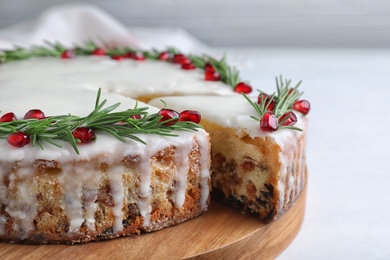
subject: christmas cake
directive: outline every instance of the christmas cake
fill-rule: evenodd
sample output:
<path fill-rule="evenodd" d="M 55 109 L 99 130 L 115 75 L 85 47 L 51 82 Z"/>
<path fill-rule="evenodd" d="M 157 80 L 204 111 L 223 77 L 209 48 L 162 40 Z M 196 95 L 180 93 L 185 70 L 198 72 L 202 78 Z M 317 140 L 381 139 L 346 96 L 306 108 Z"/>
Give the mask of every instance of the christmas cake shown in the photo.
<path fill-rule="evenodd" d="M 226 63 L 225 59 L 218 60 L 208 56 L 184 55 L 174 49 L 163 51 L 137 51 L 126 48 L 99 48 L 93 44 L 68 50 L 58 44 L 50 47 L 35 47 L 30 50 L 17 49 L 0 53 L 0 69 L 2 94 L 0 98 L 0 154 L 0 241 L 34 243 L 74 243 L 98 240 L 157 230 L 198 216 L 207 209 L 210 189 L 210 151 L 208 130 L 211 134 L 213 195 L 218 198 L 264 220 L 273 220 L 290 207 L 305 183 L 305 155 L 306 117 L 292 112 L 293 107 L 300 112 L 299 90 L 282 87 L 283 94 L 268 96 L 262 92 L 257 103 L 237 93 L 249 94 L 252 90 L 251 86 L 241 80 L 237 70 Z M 229 100 L 241 108 L 227 117 L 214 111 L 230 107 Z M 257 111 L 260 128 L 255 120 L 248 122 L 253 111 Z M 202 123 L 207 131 L 199 128 L 200 114 L 192 106 L 202 111 Z M 152 107 L 143 103 L 160 96 L 171 96 L 151 101 Z M 97 92 L 96 106 L 90 105 Z M 102 95 L 108 101 L 99 101 Z"/>

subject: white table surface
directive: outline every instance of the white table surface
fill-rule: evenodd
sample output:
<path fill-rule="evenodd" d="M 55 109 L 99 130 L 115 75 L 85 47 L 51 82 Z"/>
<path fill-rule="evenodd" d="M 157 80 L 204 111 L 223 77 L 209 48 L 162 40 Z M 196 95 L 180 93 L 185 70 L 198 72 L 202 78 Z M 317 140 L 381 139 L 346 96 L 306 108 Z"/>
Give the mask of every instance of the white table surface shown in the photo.
<path fill-rule="evenodd" d="M 228 56 L 240 69 L 242 78 L 249 80 L 254 88 L 273 92 L 275 88 L 274 76 L 281 74 L 295 82 L 302 79 L 301 89 L 305 92 L 303 97 L 312 103 L 308 136 L 307 161 L 309 172 L 308 193 L 305 218 L 303 226 L 295 240 L 277 259 L 390 259 L 390 113 L 390 50 L 314 49 L 310 50 L 292 49 L 226 49 Z"/>

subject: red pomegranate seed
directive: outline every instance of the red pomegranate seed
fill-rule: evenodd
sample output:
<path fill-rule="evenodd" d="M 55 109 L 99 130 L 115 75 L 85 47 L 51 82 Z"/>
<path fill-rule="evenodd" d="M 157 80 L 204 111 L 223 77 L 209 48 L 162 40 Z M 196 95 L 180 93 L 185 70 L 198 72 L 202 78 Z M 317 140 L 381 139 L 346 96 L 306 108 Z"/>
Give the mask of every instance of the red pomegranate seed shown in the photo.
<path fill-rule="evenodd" d="M 243 82 L 239 82 L 241 83 L 238 83 L 235 87 L 234 91 L 238 93 L 241 93 L 248 94 L 252 92 L 252 87 L 247 84 Z"/>
<path fill-rule="evenodd" d="M 10 122 L 16 120 L 16 115 L 14 113 L 10 112 L 8 113 L 7 113 L 0 117 L 0 122 Z"/>
<path fill-rule="evenodd" d="M 260 120 L 260 129 L 264 131 L 271 132 L 276 131 L 278 128 L 278 120 L 276 116 L 271 112 L 266 112 L 262 117 Z"/>
<path fill-rule="evenodd" d="M 260 105 L 263 104 L 264 101 L 266 105 L 267 103 L 268 105 L 266 109 L 269 111 L 273 111 L 276 105 L 276 101 L 274 100 L 271 101 L 271 97 L 268 94 L 262 93 L 260 94 L 259 94 L 257 103 Z"/>
<path fill-rule="evenodd" d="M 162 109 L 158 112 L 158 116 L 161 116 L 160 122 L 164 122 L 168 120 L 175 119 L 177 119 L 165 123 L 165 125 L 172 125 L 176 123 L 179 117 L 179 113 L 174 110 L 170 109 Z"/>
<path fill-rule="evenodd" d="M 104 56 L 106 55 L 106 51 L 102 48 L 97 48 L 90 54 L 97 56 Z"/>
<path fill-rule="evenodd" d="M 215 68 L 208 62 L 207 62 L 204 67 L 204 70 L 207 72 L 215 72 Z"/>
<path fill-rule="evenodd" d="M 135 60 L 142 61 L 146 59 L 142 52 L 129 52 L 125 54 L 124 57 L 126 58 L 133 59 Z"/>
<path fill-rule="evenodd" d="M 292 112 L 287 112 L 289 113 L 285 113 L 280 119 L 280 122 L 284 122 L 282 124 L 282 126 L 292 126 L 297 122 L 297 118 L 295 114 Z"/>
<path fill-rule="evenodd" d="M 298 100 L 300 101 L 296 101 L 293 105 L 293 109 L 306 115 L 307 114 L 309 113 L 310 109 L 310 103 L 306 100 Z"/>
<path fill-rule="evenodd" d="M 132 58 L 135 60 L 142 61 L 146 60 L 146 59 L 143 53 L 141 52 L 137 52 L 135 53 L 134 53 Z"/>
<path fill-rule="evenodd" d="M 96 137 L 95 132 L 93 129 L 86 127 L 78 127 L 72 132 L 72 136 L 73 134 L 74 138 L 79 139 L 81 143 L 89 143 L 94 141 Z"/>
<path fill-rule="evenodd" d="M 186 110 L 181 112 L 179 117 L 179 121 L 190 121 L 195 123 L 199 123 L 201 120 L 201 115 L 198 111 L 190 110 Z"/>
<path fill-rule="evenodd" d="M 182 64 L 180 65 L 192 62 L 190 60 L 190 59 L 185 56 L 186 55 L 180 54 L 175 54 L 172 59 L 172 62 L 176 64 Z"/>
<path fill-rule="evenodd" d="M 41 110 L 37 109 L 33 109 L 29 110 L 24 116 L 24 119 L 44 119 L 45 117 L 45 115 Z"/>
<path fill-rule="evenodd" d="M 130 118 L 134 119 L 138 119 L 136 120 L 141 119 L 141 115 L 131 115 Z"/>
<path fill-rule="evenodd" d="M 115 60 L 120 61 L 125 59 L 125 57 L 121 55 L 113 55 L 112 54 L 111 59 Z"/>
<path fill-rule="evenodd" d="M 171 57 L 170 53 L 166 51 L 162 52 L 159 54 L 159 55 L 158 59 L 161 60 L 166 61 L 170 59 Z"/>
<path fill-rule="evenodd" d="M 73 51 L 71 50 L 64 50 L 66 51 L 62 52 L 61 57 L 63 59 L 70 59 L 75 57 L 75 55 Z"/>
<path fill-rule="evenodd" d="M 11 145 L 17 147 L 22 147 L 26 145 L 30 142 L 30 139 L 28 135 L 22 132 L 17 132 L 10 134 L 7 139 L 7 142 Z"/>
<path fill-rule="evenodd" d="M 205 71 L 205 80 L 208 81 L 219 81 L 221 77 L 219 73 L 215 71 Z"/>
<path fill-rule="evenodd" d="M 196 69 L 195 65 L 193 63 L 189 62 L 189 63 L 182 64 L 181 67 L 183 70 L 192 70 Z"/>
<path fill-rule="evenodd" d="M 288 95 L 293 95 L 298 94 L 298 91 L 296 89 L 290 88 L 288 92 Z"/>

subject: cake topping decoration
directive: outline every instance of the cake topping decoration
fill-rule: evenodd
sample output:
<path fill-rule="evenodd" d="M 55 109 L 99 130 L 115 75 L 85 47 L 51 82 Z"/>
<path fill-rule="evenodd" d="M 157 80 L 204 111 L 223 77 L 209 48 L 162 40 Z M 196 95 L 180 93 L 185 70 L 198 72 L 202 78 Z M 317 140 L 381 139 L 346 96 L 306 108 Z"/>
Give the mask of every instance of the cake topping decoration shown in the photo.
<path fill-rule="evenodd" d="M 8 143 L 13 146 L 16 147 L 22 147 L 26 145 L 30 142 L 30 138 L 29 137 L 26 133 L 20 132 L 16 132 L 11 134 L 10 134 L 7 139 Z"/>
<path fill-rule="evenodd" d="M 97 56 L 105 56 L 106 54 L 106 53 L 105 49 L 101 48 L 95 48 L 97 49 L 93 50 L 91 54 Z"/>
<path fill-rule="evenodd" d="M 187 63 L 185 63 L 181 65 L 181 68 L 185 70 L 192 70 L 196 69 L 195 65 L 193 63 L 189 62 Z"/>
<path fill-rule="evenodd" d="M 7 113 L 0 117 L 0 122 L 10 122 L 16 120 L 16 115 L 14 113 L 10 112 L 8 113 Z"/>
<path fill-rule="evenodd" d="M 71 50 L 64 50 L 61 55 L 61 58 L 64 59 L 70 59 L 75 57 L 75 55 L 73 51 Z"/>
<path fill-rule="evenodd" d="M 310 109 L 310 103 L 306 100 L 298 100 L 302 94 L 302 93 L 298 91 L 298 88 L 301 83 L 301 80 L 295 87 L 291 88 L 291 80 L 283 80 L 282 76 L 278 77 L 276 77 L 277 93 L 272 94 L 271 96 L 260 91 L 257 102 L 256 103 L 243 93 L 243 95 L 256 111 L 259 116 L 260 117 L 250 116 L 255 120 L 260 122 L 260 129 L 267 132 L 273 132 L 282 128 L 286 128 L 301 131 L 301 129 L 294 126 L 297 121 L 297 118 L 293 111 L 294 110 L 306 115 Z"/>
<path fill-rule="evenodd" d="M 293 105 L 293 109 L 306 115 L 310 110 L 310 103 L 306 100 L 298 100 L 300 101 L 296 101 Z"/>
<path fill-rule="evenodd" d="M 22 147 L 30 143 L 34 146 L 38 146 L 43 150 L 43 142 L 49 143 L 58 147 L 62 147 L 57 140 L 69 142 L 78 154 L 77 143 L 89 143 L 93 141 L 98 141 L 98 131 L 107 133 L 115 137 L 121 141 L 125 141 L 126 137 L 142 143 L 146 143 L 136 135 L 139 134 L 152 134 L 168 136 L 179 136 L 172 131 L 196 131 L 200 126 L 192 120 L 184 121 L 179 119 L 179 113 L 175 112 L 169 118 L 165 118 L 167 113 L 161 111 L 172 111 L 169 109 L 162 109 L 159 113 L 147 113 L 148 107 L 136 107 L 124 111 L 114 112 L 120 106 L 120 102 L 104 108 L 107 100 L 100 101 L 101 89 L 99 89 L 97 96 L 94 110 L 87 117 L 81 117 L 68 114 L 64 115 L 45 117 L 42 111 L 35 109 L 28 112 L 25 119 L 21 120 L 12 120 L 12 113 L 5 114 L 1 117 L 0 124 L 0 138 L 7 139 L 8 143 L 16 147 Z"/>
<path fill-rule="evenodd" d="M 167 51 L 163 51 L 165 52 L 161 52 L 158 57 L 158 59 L 163 61 L 167 61 L 171 58 L 171 54 Z"/>
<path fill-rule="evenodd" d="M 96 139 L 96 135 L 94 130 L 90 128 L 86 127 L 77 127 L 72 133 L 73 137 L 77 140 L 80 140 L 80 143 L 90 143 L 92 142 Z"/>
<path fill-rule="evenodd" d="M 282 123 L 283 121 L 282 126 L 290 126 L 294 125 L 297 121 L 297 117 L 294 113 L 290 111 L 290 112 L 285 113 L 280 119 L 280 120 Z"/>
<path fill-rule="evenodd" d="M 279 126 L 278 125 L 278 120 L 276 116 L 271 112 L 268 111 L 264 113 L 260 120 L 260 129 L 267 132 L 272 132 L 277 130 Z"/>
<path fill-rule="evenodd" d="M 82 47 L 77 47 L 69 50 L 59 43 L 54 44 L 47 42 L 47 46 L 34 46 L 28 49 L 18 47 L 12 50 L 0 51 L 0 63 L 16 60 L 27 59 L 31 57 L 41 57 L 45 56 L 60 57 L 63 59 L 70 59 L 76 56 L 86 56 L 90 55 L 101 56 L 105 55 L 111 57 L 111 59 L 119 61 L 129 58 L 140 61 L 147 59 L 166 61 L 181 65 L 183 69 L 191 70 L 197 68 L 205 71 L 205 81 L 218 81 L 220 80 L 230 86 L 235 92 L 249 94 L 253 89 L 246 83 L 241 80 L 237 69 L 227 64 L 225 56 L 220 59 L 216 59 L 208 55 L 192 55 L 194 54 L 185 55 L 175 48 L 169 48 L 165 51 L 161 52 L 155 49 L 139 51 L 126 47 L 121 48 L 109 46 L 101 47 L 92 42 L 88 42 Z"/>
<path fill-rule="evenodd" d="M 164 109 L 166 108 L 162 109 L 157 114 L 161 117 L 160 122 L 163 122 L 165 126 L 166 125 L 172 125 L 176 123 L 178 121 L 179 117 L 179 113 L 172 109 Z"/>
<path fill-rule="evenodd" d="M 234 89 L 235 92 L 240 93 L 248 94 L 252 92 L 252 87 L 249 85 L 243 82 L 241 82 L 237 84 Z"/>
<path fill-rule="evenodd" d="M 201 120 L 201 115 L 198 111 L 190 110 L 185 110 L 181 112 L 179 117 L 179 121 L 190 121 L 196 123 L 196 124 L 200 122 Z"/>
<path fill-rule="evenodd" d="M 45 115 L 41 110 L 37 109 L 33 109 L 29 110 L 24 116 L 24 119 L 41 119 L 45 118 Z"/>

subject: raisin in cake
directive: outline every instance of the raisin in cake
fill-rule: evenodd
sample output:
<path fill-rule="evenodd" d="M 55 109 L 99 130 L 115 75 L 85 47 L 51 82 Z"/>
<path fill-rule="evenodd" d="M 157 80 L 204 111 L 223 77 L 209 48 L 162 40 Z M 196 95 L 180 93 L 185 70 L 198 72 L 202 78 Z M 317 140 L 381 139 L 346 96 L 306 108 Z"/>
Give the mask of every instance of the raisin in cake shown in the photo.
<path fill-rule="evenodd" d="M 197 131 L 175 131 L 171 133 L 178 136 L 163 136 L 152 134 L 139 134 L 135 136 L 143 140 L 146 144 L 127 138 L 123 142 L 106 133 L 96 133 L 97 137 L 95 143 L 77 145 L 79 154 L 66 141 L 56 141 L 62 148 L 43 142 L 44 149 L 28 144 L 22 147 L 14 147 L 8 144 L 6 139 L 0 138 L 0 241 L 31 243 L 71 243 L 84 242 L 152 231 L 173 225 L 198 216 L 207 209 L 209 200 L 209 159 L 209 136 L 202 128 Z M 69 114 L 86 116 L 93 108 L 97 91 L 70 84 L 65 88 L 50 84 L 42 74 L 41 84 L 34 82 L 27 82 L 16 87 L 7 86 L 8 80 L 2 76 L 0 107 L 1 112 L 11 111 L 20 119 L 29 109 L 39 107 L 48 116 Z M 122 109 L 134 108 L 136 101 L 115 94 L 101 93 L 108 101 L 107 106 L 120 101 Z M 150 114 L 159 109 L 149 107 Z M 137 107 L 146 106 L 142 102 Z"/>
<path fill-rule="evenodd" d="M 258 116 L 254 108 L 243 96 L 237 95 L 226 97 L 197 96 L 185 97 L 163 97 L 162 99 L 176 109 L 188 108 L 200 111 L 202 115 L 202 124 L 211 137 L 212 162 L 211 166 L 212 172 L 212 193 L 214 197 L 262 220 L 271 221 L 282 215 L 294 202 L 299 195 L 305 184 L 306 170 L 305 154 L 307 118 L 300 113 L 297 113 L 297 122 L 295 126 L 304 131 L 299 131 L 291 129 L 280 129 L 274 132 L 262 131 L 259 126 L 259 122 L 254 120 L 249 116 Z M 160 100 L 151 100 L 150 104 L 159 106 Z"/>

